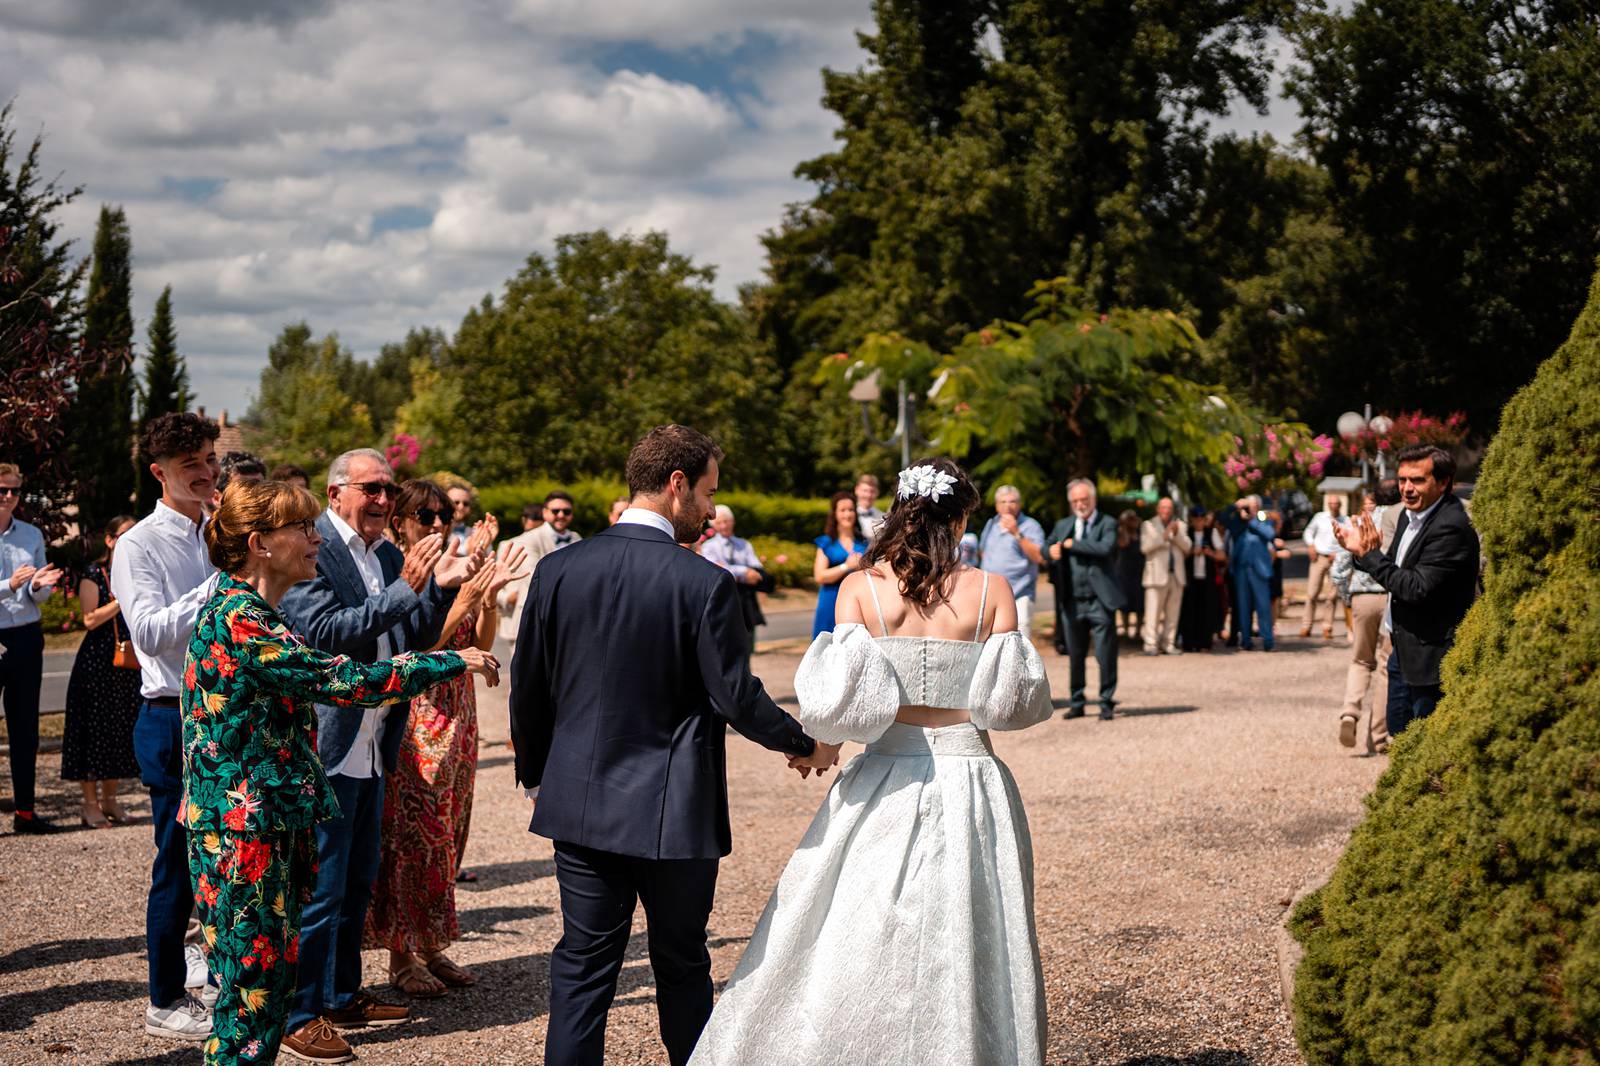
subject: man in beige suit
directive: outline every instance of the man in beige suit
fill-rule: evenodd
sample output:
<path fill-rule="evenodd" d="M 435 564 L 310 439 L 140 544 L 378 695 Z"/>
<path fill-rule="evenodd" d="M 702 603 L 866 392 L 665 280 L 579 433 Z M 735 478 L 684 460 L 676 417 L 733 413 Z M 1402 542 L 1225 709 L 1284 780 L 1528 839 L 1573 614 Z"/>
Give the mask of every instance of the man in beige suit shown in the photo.
<path fill-rule="evenodd" d="M 1143 578 L 1144 596 L 1144 655 L 1182 654 L 1174 643 L 1186 577 L 1185 559 L 1191 547 L 1191 541 L 1184 523 L 1176 518 L 1174 500 L 1164 497 L 1158 501 L 1155 517 L 1144 522 L 1141 527 L 1140 547 L 1145 559 Z"/>

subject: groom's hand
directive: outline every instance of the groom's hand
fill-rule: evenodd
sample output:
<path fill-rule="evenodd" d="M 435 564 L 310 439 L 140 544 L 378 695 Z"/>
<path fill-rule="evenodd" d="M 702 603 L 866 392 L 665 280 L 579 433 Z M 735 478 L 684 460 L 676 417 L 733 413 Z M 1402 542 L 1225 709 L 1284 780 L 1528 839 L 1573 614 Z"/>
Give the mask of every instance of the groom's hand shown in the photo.
<path fill-rule="evenodd" d="M 803 778 L 808 777 L 811 771 L 815 770 L 820 776 L 837 763 L 842 745 L 832 744 L 816 741 L 813 753 L 809 756 L 794 756 L 789 758 L 788 763 L 789 767 L 797 770 Z"/>

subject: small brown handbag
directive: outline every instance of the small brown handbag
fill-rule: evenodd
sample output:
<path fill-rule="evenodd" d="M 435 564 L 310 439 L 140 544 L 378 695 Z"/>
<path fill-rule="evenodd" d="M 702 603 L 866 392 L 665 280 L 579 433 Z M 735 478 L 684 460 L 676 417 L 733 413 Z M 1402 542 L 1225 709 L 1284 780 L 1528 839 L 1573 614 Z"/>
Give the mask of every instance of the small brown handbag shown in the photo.
<path fill-rule="evenodd" d="M 137 670 L 141 668 L 138 658 L 130 639 L 123 635 L 118 625 L 118 618 L 114 615 L 113 622 L 113 633 L 116 638 L 112 662 L 115 667 Z"/>

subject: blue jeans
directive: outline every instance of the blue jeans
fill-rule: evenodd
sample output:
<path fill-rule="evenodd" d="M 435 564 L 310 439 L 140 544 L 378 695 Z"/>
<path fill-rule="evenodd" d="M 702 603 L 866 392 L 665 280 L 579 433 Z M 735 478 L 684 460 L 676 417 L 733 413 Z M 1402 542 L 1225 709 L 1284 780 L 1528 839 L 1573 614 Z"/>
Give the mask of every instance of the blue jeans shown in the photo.
<path fill-rule="evenodd" d="M 1265 648 L 1272 649 L 1276 645 L 1271 614 L 1271 592 L 1269 577 L 1243 572 L 1236 574 L 1238 608 L 1234 626 L 1240 637 L 1240 647 L 1248 651 L 1252 646 L 1252 612 L 1259 627 L 1259 631 Z"/>
<path fill-rule="evenodd" d="M 146 702 L 142 704 L 133 731 L 134 752 L 150 796 L 156 852 L 151 871 L 151 884 L 147 901 L 146 928 L 150 1004 L 166 1008 L 184 995 L 187 968 L 184 956 L 185 933 L 194 904 L 187 853 L 187 829 L 177 820 L 183 800 L 183 775 L 181 714 L 178 708 Z"/>
<path fill-rule="evenodd" d="M 361 986 L 361 954 L 366 918 L 380 859 L 380 834 L 385 785 L 384 777 L 357 778 L 332 774 L 329 780 L 340 807 L 340 816 L 316 827 L 317 865 L 313 897 L 303 910 L 299 950 L 298 993 L 284 1032 L 291 1034 L 329 1009 L 347 1009 Z"/>
<path fill-rule="evenodd" d="M 1392 651 L 1388 661 L 1388 694 L 1386 714 L 1386 723 L 1391 738 L 1399 735 L 1412 722 L 1431 715 L 1443 695 L 1440 685 L 1422 686 L 1409 685 L 1403 678 L 1397 654 Z"/>

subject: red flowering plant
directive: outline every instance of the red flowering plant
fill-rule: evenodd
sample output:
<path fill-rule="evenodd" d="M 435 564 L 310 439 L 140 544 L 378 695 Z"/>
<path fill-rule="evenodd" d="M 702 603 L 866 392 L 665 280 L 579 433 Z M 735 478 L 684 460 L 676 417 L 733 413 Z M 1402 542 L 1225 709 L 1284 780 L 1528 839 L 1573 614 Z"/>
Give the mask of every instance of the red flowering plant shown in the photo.
<path fill-rule="evenodd" d="M 1236 451 L 1224 461 L 1223 471 L 1242 492 L 1273 493 L 1292 488 L 1306 489 L 1323 477 L 1328 459 L 1334 454 L 1335 441 L 1324 434 L 1313 435 L 1305 425 L 1290 423 L 1267 423 L 1251 436 L 1235 436 Z"/>
<path fill-rule="evenodd" d="M 400 432 L 394 436 L 393 443 L 385 449 L 386 457 L 398 480 L 405 480 L 422 476 L 420 471 L 423 443 L 409 433 Z"/>
<path fill-rule="evenodd" d="M 1375 461 L 1381 455 L 1390 455 L 1416 444 L 1431 444 L 1453 452 L 1463 443 L 1468 431 L 1465 415 L 1458 411 L 1442 418 L 1426 415 L 1420 411 L 1400 412 L 1391 418 L 1378 416 L 1356 433 L 1342 440 L 1339 445 L 1351 459 L 1358 462 L 1363 458 Z"/>

